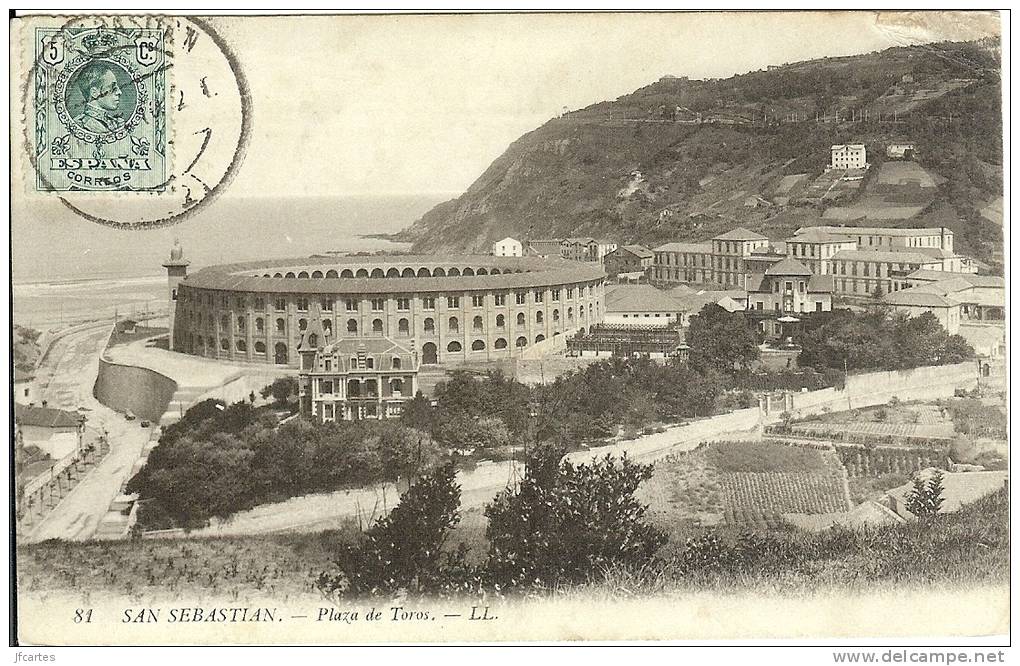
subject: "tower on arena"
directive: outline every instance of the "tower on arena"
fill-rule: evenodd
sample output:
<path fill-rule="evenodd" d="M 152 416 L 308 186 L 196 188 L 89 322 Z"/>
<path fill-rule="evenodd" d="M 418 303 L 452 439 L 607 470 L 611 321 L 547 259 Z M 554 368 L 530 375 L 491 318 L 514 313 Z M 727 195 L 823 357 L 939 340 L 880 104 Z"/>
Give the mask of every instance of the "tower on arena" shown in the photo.
<path fill-rule="evenodd" d="M 183 249 L 180 244 L 179 239 L 175 239 L 174 245 L 170 252 L 170 258 L 161 265 L 167 269 L 168 281 L 168 307 L 169 329 L 169 349 L 174 349 L 175 314 L 179 283 L 187 276 L 187 266 L 191 263 L 184 256 Z"/>

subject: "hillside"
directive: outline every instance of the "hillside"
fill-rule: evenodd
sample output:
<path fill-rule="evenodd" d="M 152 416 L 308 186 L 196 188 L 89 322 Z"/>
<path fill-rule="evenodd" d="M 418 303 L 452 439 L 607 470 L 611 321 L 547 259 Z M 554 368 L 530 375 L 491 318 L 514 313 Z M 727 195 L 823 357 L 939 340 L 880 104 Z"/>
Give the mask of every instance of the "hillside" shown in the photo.
<path fill-rule="evenodd" d="M 802 173 L 810 179 L 822 172 L 832 143 L 863 142 L 869 146 L 869 161 L 880 163 L 888 140 L 907 138 L 917 143 L 915 158 L 941 184 L 920 215 L 894 222 L 903 226 L 950 226 L 957 234 L 957 249 L 994 264 L 1001 262 L 1001 218 L 994 213 L 1002 188 L 1001 102 L 998 42 L 988 40 L 894 48 L 860 56 L 807 61 L 723 79 L 699 81 L 669 76 L 627 95 L 557 117 L 512 143 L 459 198 L 438 205 L 398 236 L 414 243 L 414 251 L 487 251 L 492 241 L 509 235 L 521 238 L 592 236 L 651 245 L 669 241 L 701 240 L 741 224 L 779 240 L 798 226 L 816 223 L 824 210 L 818 205 L 771 205 L 784 177 Z M 765 200 L 765 205 L 748 206 L 756 196 Z"/>

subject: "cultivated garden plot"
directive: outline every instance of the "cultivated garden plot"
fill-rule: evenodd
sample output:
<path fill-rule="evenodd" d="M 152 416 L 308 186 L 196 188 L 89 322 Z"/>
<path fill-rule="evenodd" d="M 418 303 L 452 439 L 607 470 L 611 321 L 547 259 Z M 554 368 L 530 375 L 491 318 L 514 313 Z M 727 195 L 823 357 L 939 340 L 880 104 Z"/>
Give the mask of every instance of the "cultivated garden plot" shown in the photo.
<path fill-rule="evenodd" d="M 836 452 L 784 443 L 762 441 L 729 441 L 708 443 L 689 453 L 673 455 L 659 462 L 652 477 L 641 490 L 640 495 L 650 506 L 650 515 L 663 529 L 705 526 L 723 523 L 745 529 L 759 530 L 781 526 L 783 513 L 826 514 L 848 511 L 851 507 L 845 484 L 845 473 Z"/>

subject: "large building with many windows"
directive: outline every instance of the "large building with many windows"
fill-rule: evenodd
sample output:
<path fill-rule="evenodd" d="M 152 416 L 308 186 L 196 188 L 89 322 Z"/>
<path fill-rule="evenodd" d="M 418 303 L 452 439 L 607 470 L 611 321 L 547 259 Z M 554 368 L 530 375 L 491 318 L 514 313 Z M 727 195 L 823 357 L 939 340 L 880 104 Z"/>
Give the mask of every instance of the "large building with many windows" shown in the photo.
<path fill-rule="evenodd" d="M 534 344 L 557 335 L 589 328 L 603 317 L 605 273 L 600 264 L 533 257 L 451 256 L 407 256 L 344 256 L 252 262 L 209 267 L 172 281 L 171 303 L 174 351 L 234 362 L 263 363 L 298 367 L 298 341 L 314 320 L 321 329 L 324 344 L 339 340 L 388 338 L 416 353 L 423 366 L 512 358 Z"/>

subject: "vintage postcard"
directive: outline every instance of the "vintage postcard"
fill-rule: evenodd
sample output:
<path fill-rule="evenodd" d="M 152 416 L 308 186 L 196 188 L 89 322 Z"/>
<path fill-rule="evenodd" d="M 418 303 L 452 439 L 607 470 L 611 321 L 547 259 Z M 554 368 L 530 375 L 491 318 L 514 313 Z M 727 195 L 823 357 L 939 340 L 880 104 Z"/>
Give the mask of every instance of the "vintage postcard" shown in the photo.
<path fill-rule="evenodd" d="M 966 637 L 983 662 L 1010 632 L 1007 336 L 1008 194 L 1005 185 L 1004 17 L 996 12 L 817 12 L 504 13 L 313 15 L 21 14 L 11 17 L 11 388 L 12 644 L 23 646 L 708 641 L 947 643 Z"/>

